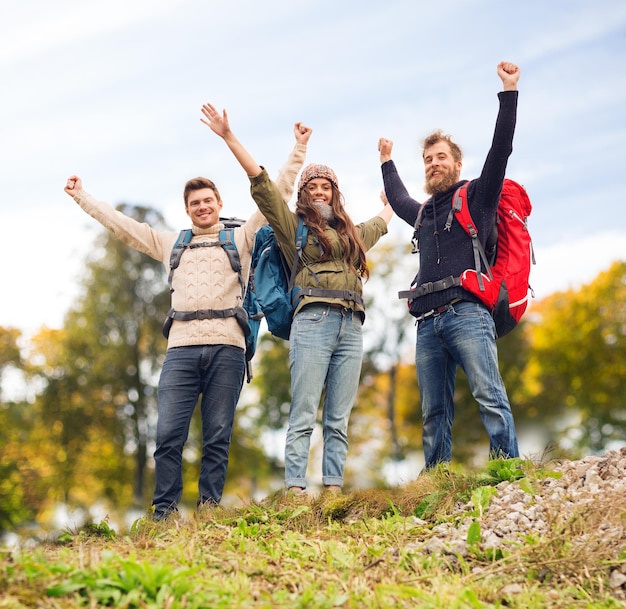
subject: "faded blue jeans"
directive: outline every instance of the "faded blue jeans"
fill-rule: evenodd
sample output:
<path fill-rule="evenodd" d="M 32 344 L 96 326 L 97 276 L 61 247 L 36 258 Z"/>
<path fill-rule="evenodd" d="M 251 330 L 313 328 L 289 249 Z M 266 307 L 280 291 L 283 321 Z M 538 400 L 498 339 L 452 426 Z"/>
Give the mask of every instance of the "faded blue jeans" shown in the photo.
<path fill-rule="evenodd" d="M 243 349 L 229 345 L 200 345 L 171 348 L 167 351 L 160 377 L 158 389 L 158 411 L 156 449 L 154 454 L 156 477 L 156 487 L 153 500 L 155 518 L 160 518 L 175 510 L 182 496 L 182 456 L 184 444 L 187 440 L 192 416 L 200 395 L 202 395 L 201 405 L 202 429 L 202 453 L 198 505 L 205 502 L 219 503 L 224 488 L 235 410 L 243 384 L 245 368 L 245 357 Z"/>
<path fill-rule="evenodd" d="M 355 400 L 359 384 L 362 361 L 362 314 L 344 308 L 321 304 L 306 305 L 293 319 L 290 337 L 290 364 L 292 397 L 286 442 L 285 459 L 285 485 L 306 488 L 306 477 L 311 435 L 315 425 L 321 395 L 325 388 L 322 415 L 323 441 L 322 484 L 342 486 L 348 443 L 347 431 L 349 416 Z"/>
<path fill-rule="evenodd" d="M 471 393 L 478 403 L 481 418 L 490 440 L 490 456 L 497 458 L 511 458 L 519 456 L 517 440 L 513 417 L 504 384 L 499 371 L 494 322 L 486 307 L 475 302 L 462 301 L 448 306 L 446 311 L 418 322 L 416 349 L 416 366 L 421 399 L 423 426 L 423 444 L 426 468 L 430 468 L 438 463 L 452 461 L 452 424 L 454 416 L 454 395 L 457 365 L 466 372 Z"/>

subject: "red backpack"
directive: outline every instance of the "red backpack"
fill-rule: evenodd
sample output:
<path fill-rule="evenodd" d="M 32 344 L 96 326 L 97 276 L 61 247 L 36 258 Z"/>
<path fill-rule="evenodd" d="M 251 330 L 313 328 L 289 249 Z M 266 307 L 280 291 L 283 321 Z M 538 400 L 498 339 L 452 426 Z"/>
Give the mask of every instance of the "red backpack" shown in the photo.
<path fill-rule="evenodd" d="M 449 230 L 455 216 L 472 240 L 476 268 L 465 270 L 458 279 L 454 278 L 454 285 L 459 285 L 480 299 L 490 310 L 495 322 L 497 337 L 502 337 L 515 328 L 527 308 L 529 291 L 534 296 L 529 280 L 531 264 L 535 264 L 535 258 L 527 223 L 532 207 L 525 188 L 513 180 L 505 179 L 500 197 L 496 222 L 497 238 L 493 247 L 489 247 L 486 253 L 479 239 L 476 227 L 471 217 L 467 203 L 467 182 L 453 194 L 452 205 L 445 227 Z M 452 286 L 446 281 L 442 282 L 441 290 Z M 420 223 L 421 209 L 415 226 Z M 486 274 L 480 270 L 482 265 L 486 268 Z"/>
<path fill-rule="evenodd" d="M 460 283 L 462 287 L 476 296 L 490 308 L 495 321 L 497 336 L 501 337 L 508 333 L 517 325 L 527 308 L 529 291 L 534 296 L 529 280 L 531 264 L 535 264 L 535 260 L 531 237 L 526 223 L 533 207 L 524 187 L 512 180 L 505 178 L 500 198 L 496 223 L 497 241 L 489 263 L 478 237 L 476 228 L 470 215 L 467 203 L 467 183 L 458 189 L 453 198 L 453 213 L 471 238 L 476 259 L 477 254 L 482 258 L 487 269 L 487 275 L 480 272 L 480 265 L 462 272 Z"/>

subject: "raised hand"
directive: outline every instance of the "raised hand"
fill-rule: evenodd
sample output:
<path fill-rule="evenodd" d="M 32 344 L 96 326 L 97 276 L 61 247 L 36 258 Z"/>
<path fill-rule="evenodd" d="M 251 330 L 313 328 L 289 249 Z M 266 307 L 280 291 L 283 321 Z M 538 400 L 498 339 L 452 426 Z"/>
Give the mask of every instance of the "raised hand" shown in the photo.
<path fill-rule="evenodd" d="M 219 136 L 225 138 L 231 131 L 226 110 L 224 110 L 221 116 L 215 107 L 208 103 L 207 103 L 202 106 L 201 111 L 205 118 L 200 118 L 201 122 L 208 126 L 211 130 Z"/>
<path fill-rule="evenodd" d="M 306 145 L 313 131 L 310 127 L 305 126 L 302 122 L 297 122 L 294 126 L 294 133 L 297 143 Z"/>
<path fill-rule="evenodd" d="M 380 138 L 378 144 L 378 150 L 380 154 L 380 160 L 381 164 L 391 160 L 391 154 L 393 146 L 393 141 L 385 138 Z"/>
<path fill-rule="evenodd" d="M 516 90 L 518 81 L 520 77 L 520 70 L 518 66 L 510 62 L 503 62 L 498 63 L 497 72 L 503 83 L 504 90 Z"/>
<path fill-rule="evenodd" d="M 199 119 L 219 136 L 223 139 L 248 176 L 258 176 L 262 171 L 262 169 L 247 151 L 235 136 L 230 127 L 227 114 L 225 109 L 221 115 L 210 103 L 205 103 L 202 107 L 201 111 L 205 118 Z"/>
<path fill-rule="evenodd" d="M 75 196 L 82 188 L 82 180 L 77 176 L 70 176 L 67 181 L 65 186 L 64 191 L 71 196 Z"/>

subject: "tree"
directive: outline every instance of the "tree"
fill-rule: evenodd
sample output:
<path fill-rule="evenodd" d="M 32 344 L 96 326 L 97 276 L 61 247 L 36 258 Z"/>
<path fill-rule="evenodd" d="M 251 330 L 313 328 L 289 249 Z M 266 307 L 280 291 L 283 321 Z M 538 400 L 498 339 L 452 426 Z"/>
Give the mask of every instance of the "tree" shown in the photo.
<path fill-rule="evenodd" d="M 124 482 L 128 481 L 128 456 L 134 459 L 132 495 L 137 504 L 142 504 L 146 482 L 147 448 L 156 416 L 156 378 L 166 347 L 160 330 L 169 304 L 169 296 L 161 263 L 123 244 L 109 232 L 103 232 L 97 239 L 82 285 L 84 293 L 66 316 L 64 330 L 52 342 L 41 336 L 39 357 L 42 361 L 35 371 L 46 383 L 38 402 L 43 416 L 58 432 L 57 441 L 67 466 L 60 477 L 63 482 L 65 500 L 72 489 L 80 489 L 80 480 L 75 477 L 81 469 L 99 480 L 104 494 L 119 502 Z M 122 213 L 157 228 L 165 228 L 162 216 L 153 209 L 121 204 L 118 208 Z"/>
<path fill-rule="evenodd" d="M 0 382 L 2 379 L 2 375 L 5 369 L 10 366 L 21 367 L 21 357 L 18 343 L 21 333 L 18 329 L 0 327 Z"/>
<path fill-rule="evenodd" d="M 565 446 L 571 445 L 596 452 L 604 450 L 613 442 L 626 442 L 626 337 L 626 262 L 614 262 L 607 271 L 601 273 L 590 283 L 577 290 L 555 293 L 537 305 L 531 333 L 531 357 L 525 375 L 531 405 L 547 422 L 566 419 L 565 428 L 561 436 Z"/>
<path fill-rule="evenodd" d="M 25 421 L 22 415 L 25 409 L 23 403 L 16 403 L 5 399 L 3 390 L 0 405 L 0 532 L 11 528 L 32 516 L 35 506 L 29 501 L 28 489 L 23 486 L 24 461 L 23 441 L 26 428 Z M 5 371 L 10 368 L 21 370 L 23 364 L 18 343 L 21 333 L 18 329 L 0 327 L 0 381 L 2 381 Z"/>
<path fill-rule="evenodd" d="M 405 457 L 405 450 L 411 447 L 415 449 L 414 433 L 403 433 L 400 428 L 413 419 L 413 413 L 419 411 L 419 395 L 414 377 L 409 384 L 415 391 L 404 394 L 409 403 L 399 413 L 400 369 L 414 352 L 413 325 L 406 306 L 406 301 L 401 301 L 395 296 L 402 286 L 409 284 L 411 271 L 408 267 L 418 261 L 409 255 L 410 245 L 402 243 L 384 242 L 375 247 L 367 256 L 371 274 L 365 289 L 367 296 L 367 325 L 364 330 L 366 343 L 362 376 L 363 384 L 360 395 L 367 396 L 367 388 L 384 392 L 383 402 L 389 436 L 389 455 L 393 460 L 400 461 Z M 388 376 L 388 382 L 381 384 L 372 379 L 382 372 Z M 376 403 L 376 398 L 371 394 L 370 399 Z"/>
<path fill-rule="evenodd" d="M 257 424 L 270 430 L 278 430 L 285 426 L 288 419 L 291 396 L 291 386 L 289 366 L 289 345 L 287 341 L 273 337 L 268 331 L 259 337 L 259 349 L 253 362 L 254 370 L 253 386 L 258 392 L 259 402 L 262 406 L 258 413 Z"/>

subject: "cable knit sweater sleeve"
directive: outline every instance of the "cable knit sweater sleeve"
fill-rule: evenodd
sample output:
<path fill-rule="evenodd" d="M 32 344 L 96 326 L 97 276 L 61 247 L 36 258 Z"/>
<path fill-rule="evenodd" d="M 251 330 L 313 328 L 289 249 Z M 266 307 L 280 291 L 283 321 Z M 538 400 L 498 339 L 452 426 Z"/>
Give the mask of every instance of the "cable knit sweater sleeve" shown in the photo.
<path fill-rule="evenodd" d="M 289 203 L 293 195 L 297 176 L 304 163 L 306 154 L 306 145 L 297 143 L 292 150 L 285 164 L 280 170 L 275 182 L 282 197 L 285 202 Z"/>
<path fill-rule="evenodd" d="M 74 198 L 76 202 L 83 210 L 116 236 L 121 241 L 127 245 L 147 255 L 168 265 L 170 252 L 176 239 L 177 233 L 168 231 L 161 231 L 154 229 L 145 223 L 141 223 L 119 212 L 107 203 L 99 201 L 82 189 Z"/>

